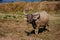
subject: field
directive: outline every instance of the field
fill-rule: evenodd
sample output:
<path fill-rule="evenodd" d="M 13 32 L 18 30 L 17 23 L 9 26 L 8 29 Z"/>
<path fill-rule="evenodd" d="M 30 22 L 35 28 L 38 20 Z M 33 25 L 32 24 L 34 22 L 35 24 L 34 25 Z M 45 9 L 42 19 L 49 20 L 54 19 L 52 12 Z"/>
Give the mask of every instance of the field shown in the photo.
<path fill-rule="evenodd" d="M 50 18 L 49 27 L 46 28 L 50 31 L 49 32 L 45 30 L 41 29 L 39 30 L 41 30 L 38 35 L 38 36 L 35 37 L 35 36 L 32 25 L 27 25 L 26 21 L 24 19 L 25 17 L 22 11 L 10 12 L 12 11 L 8 12 L 3 11 L 5 12 L 0 12 L 0 40 L 60 40 L 60 9 L 58 10 L 48 11 L 48 13 L 50 16 Z M 33 13 L 33 11 L 29 11 L 31 12 L 27 12 L 29 13 Z M 29 35 L 28 36 L 28 34 L 29 34 Z"/>
<path fill-rule="evenodd" d="M 0 4 L 0 12 L 13 12 L 26 10 L 39 11 L 37 10 L 41 11 L 40 10 L 52 11 L 56 10 L 60 10 L 60 1 L 53 1 L 51 2 L 46 1 L 42 2 L 31 2 L 33 3 L 29 2 L 18 2 L 10 3 Z M 21 4 L 22 4 L 22 5 L 21 6 Z"/>

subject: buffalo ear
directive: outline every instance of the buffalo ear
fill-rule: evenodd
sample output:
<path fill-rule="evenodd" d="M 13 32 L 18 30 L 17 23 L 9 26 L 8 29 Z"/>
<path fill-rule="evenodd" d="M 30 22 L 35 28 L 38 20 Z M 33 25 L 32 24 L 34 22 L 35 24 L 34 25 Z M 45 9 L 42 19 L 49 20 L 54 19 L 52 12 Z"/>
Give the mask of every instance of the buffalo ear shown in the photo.
<path fill-rule="evenodd" d="M 40 18 L 40 14 L 33 14 L 33 19 L 36 20 Z"/>

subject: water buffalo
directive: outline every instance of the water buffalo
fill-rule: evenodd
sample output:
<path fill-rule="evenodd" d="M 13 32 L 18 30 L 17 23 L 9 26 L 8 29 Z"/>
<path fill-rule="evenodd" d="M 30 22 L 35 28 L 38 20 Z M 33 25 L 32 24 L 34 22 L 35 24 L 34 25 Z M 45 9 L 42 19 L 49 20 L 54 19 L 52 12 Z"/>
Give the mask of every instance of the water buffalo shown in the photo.
<path fill-rule="evenodd" d="M 28 14 L 26 15 L 26 19 L 27 23 L 33 24 L 32 25 L 35 31 L 35 34 L 38 34 L 38 31 L 40 27 L 43 27 L 45 30 L 46 26 L 49 26 L 49 22 L 48 24 L 49 20 L 49 16 L 47 12 L 43 11 L 41 12 L 37 12 L 33 14 Z"/>

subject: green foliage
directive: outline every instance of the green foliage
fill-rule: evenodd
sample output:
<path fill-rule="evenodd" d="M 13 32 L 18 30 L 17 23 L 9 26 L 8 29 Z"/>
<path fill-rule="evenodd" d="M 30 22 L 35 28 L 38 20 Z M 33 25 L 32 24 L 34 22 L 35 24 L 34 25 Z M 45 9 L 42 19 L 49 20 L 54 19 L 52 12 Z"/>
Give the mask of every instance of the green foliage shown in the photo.
<path fill-rule="evenodd" d="M 16 16 L 11 16 L 14 18 L 16 18 Z"/>
<path fill-rule="evenodd" d="M 9 17 L 10 18 L 12 16 L 8 15 L 6 15 L 2 18 L 7 19 Z"/>
<path fill-rule="evenodd" d="M 7 16 L 2 17 L 5 19 L 7 19 Z"/>

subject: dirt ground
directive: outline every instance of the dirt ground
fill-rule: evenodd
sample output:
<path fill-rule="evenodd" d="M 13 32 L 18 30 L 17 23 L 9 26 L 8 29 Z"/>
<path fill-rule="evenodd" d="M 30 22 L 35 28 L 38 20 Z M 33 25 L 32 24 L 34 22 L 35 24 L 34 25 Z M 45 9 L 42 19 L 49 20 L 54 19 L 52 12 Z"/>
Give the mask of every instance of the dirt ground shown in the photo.
<path fill-rule="evenodd" d="M 60 16 L 56 15 L 55 16 L 51 15 L 50 18 L 50 26 L 46 28 L 50 31 L 49 32 L 45 30 L 39 29 L 41 30 L 37 36 L 35 38 L 34 30 L 33 32 L 33 27 L 31 25 L 27 25 L 27 24 L 23 17 L 20 18 L 20 16 L 18 16 L 18 19 L 13 18 L 15 19 L 14 20 L 11 18 L 6 19 L 4 16 L 3 18 L 0 14 L 0 40 L 60 40 Z M 3 16 L 5 15 L 3 14 L 2 14 Z M 59 13 L 59 15 L 60 15 L 60 14 Z M 2 17 L 2 18 L 1 19 L 1 17 Z"/>

